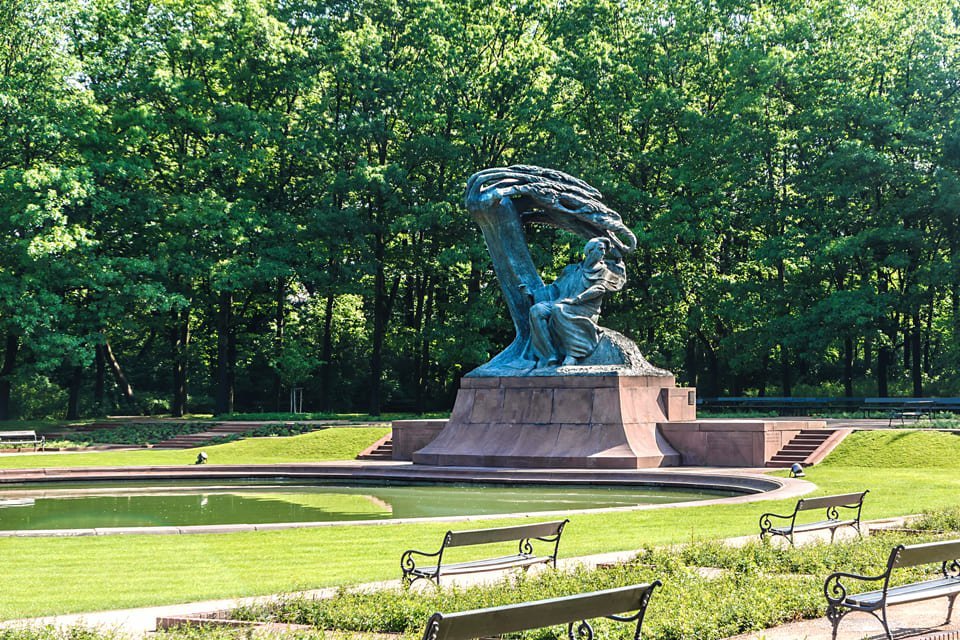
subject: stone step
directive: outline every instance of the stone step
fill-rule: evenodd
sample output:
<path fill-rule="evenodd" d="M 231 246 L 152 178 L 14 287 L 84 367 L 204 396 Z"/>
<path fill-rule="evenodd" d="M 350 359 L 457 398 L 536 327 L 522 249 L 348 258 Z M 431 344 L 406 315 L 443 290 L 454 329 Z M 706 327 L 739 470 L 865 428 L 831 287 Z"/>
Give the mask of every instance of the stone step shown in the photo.
<path fill-rule="evenodd" d="M 766 463 L 766 467 L 789 467 L 795 463 L 800 463 L 805 467 L 818 462 L 840 443 L 850 431 L 846 429 L 830 430 L 819 429 L 815 430 L 803 430 L 786 444 Z"/>
<path fill-rule="evenodd" d="M 358 455 L 355 459 L 362 460 L 393 460 L 393 452 L 392 433 L 388 435 L 376 442 Z"/>

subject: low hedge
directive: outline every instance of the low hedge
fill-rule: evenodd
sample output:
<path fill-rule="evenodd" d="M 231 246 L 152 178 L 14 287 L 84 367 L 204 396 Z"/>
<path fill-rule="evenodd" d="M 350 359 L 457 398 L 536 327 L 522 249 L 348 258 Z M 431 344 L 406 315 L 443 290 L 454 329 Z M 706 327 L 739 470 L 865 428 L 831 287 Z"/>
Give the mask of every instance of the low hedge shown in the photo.
<path fill-rule="evenodd" d="M 875 576 L 884 566 L 891 547 L 900 542 L 913 543 L 929 538 L 898 534 L 845 542 L 786 548 L 758 542 L 735 548 L 719 543 L 701 543 L 670 549 L 649 549 L 641 551 L 633 562 L 597 570 L 545 571 L 532 576 L 521 574 L 492 585 L 416 590 L 395 589 L 371 593 L 341 592 L 332 599 L 292 599 L 257 607 L 238 609 L 234 615 L 240 619 L 311 625 L 319 629 L 334 629 L 366 633 L 401 633 L 412 637 L 421 633 L 426 620 L 435 611 L 448 612 L 516 603 L 658 580 L 664 584 L 654 595 L 644 625 L 643 638 L 659 640 L 715 640 L 825 614 L 826 602 L 821 592 L 825 576 L 839 568 Z M 597 631 L 605 637 L 626 639 L 632 635 L 628 625 L 597 621 Z M 902 581 L 914 581 L 925 568 L 899 572 Z M 541 638 L 544 632 L 531 632 L 527 637 Z M 565 632 L 556 628 L 551 633 L 560 638 Z"/>
<path fill-rule="evenodd" d="M 148 423 L 126 423 L 111 427 L 87 431 L 65 434 L 61 439 L 73 442 L 91 442 L 101 444 L 121 444 L 140 445 L 153 444 L 167 440 L 179 435 L 183 435 L 201 432 L 209 428 L 211 423 L 197 422 L 170 423 L 158 422 Z"/>

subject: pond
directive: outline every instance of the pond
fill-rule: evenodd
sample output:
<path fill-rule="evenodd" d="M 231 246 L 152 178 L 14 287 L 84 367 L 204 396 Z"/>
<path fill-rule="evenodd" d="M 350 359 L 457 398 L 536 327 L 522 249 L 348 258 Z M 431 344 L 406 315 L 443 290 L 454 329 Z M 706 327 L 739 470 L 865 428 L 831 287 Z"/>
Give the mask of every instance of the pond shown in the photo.
<path fill-rule="evenodd" d="M 88 529 L 93 528 L 358 521 L 409 518 L 528 513 L 605 508 L 694 501 L 739 495 L 731 491 L 678 489 L 655 486 L 583 486 L 471 484 L 378 484 L 368 483 L 236 482 L 217 481 L 216 485 L 191 483 L 87 484 L 58 484 L 7 486 L 0 489 L 0 530 Z"/>

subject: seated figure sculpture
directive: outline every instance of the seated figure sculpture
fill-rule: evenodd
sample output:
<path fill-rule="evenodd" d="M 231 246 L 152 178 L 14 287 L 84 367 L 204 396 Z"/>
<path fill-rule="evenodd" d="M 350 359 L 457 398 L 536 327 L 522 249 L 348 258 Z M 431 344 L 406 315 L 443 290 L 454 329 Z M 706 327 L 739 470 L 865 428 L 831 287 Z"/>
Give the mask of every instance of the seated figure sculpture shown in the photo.
<path fill-rule="evenodd" d="M 609 238 L 597 237 L 589 240 L 584 247 L 584 257 L 581 263 L 567 266 L 554 283 L 529 292 L 524 284 L 519 286 L 533 299 L 529 314 L 530 330 L 530 348 L 539 368 L 561 365 L 566 366 L 576 365 L 579 359 L 589 356 L 599 344 L 602 333 L 598 323 L 603 296 L 620 290 L 626 281 L 625 267 L 621 259 L 609 257 L 610 243 Z"/>

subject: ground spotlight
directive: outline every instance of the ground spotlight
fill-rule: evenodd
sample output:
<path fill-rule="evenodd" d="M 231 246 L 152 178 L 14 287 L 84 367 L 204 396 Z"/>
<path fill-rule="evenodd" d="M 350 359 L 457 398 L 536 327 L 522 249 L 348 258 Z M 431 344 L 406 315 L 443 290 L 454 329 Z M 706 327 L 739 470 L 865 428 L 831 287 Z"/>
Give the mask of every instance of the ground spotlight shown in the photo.
<path fill-rule="evenodd" d="M 801 477 L 806 477 L 804 472 L 803 467 L 800 463 L 793 463 L 791 466 L 790 477 L 796 478 Z"/>
<path fill-rule="evenodd" d="M 205 464 L 207 461 L 208 457 L 206 453 L 201 451 L 197 456 L 195 463 L 196 465 Z"/>

